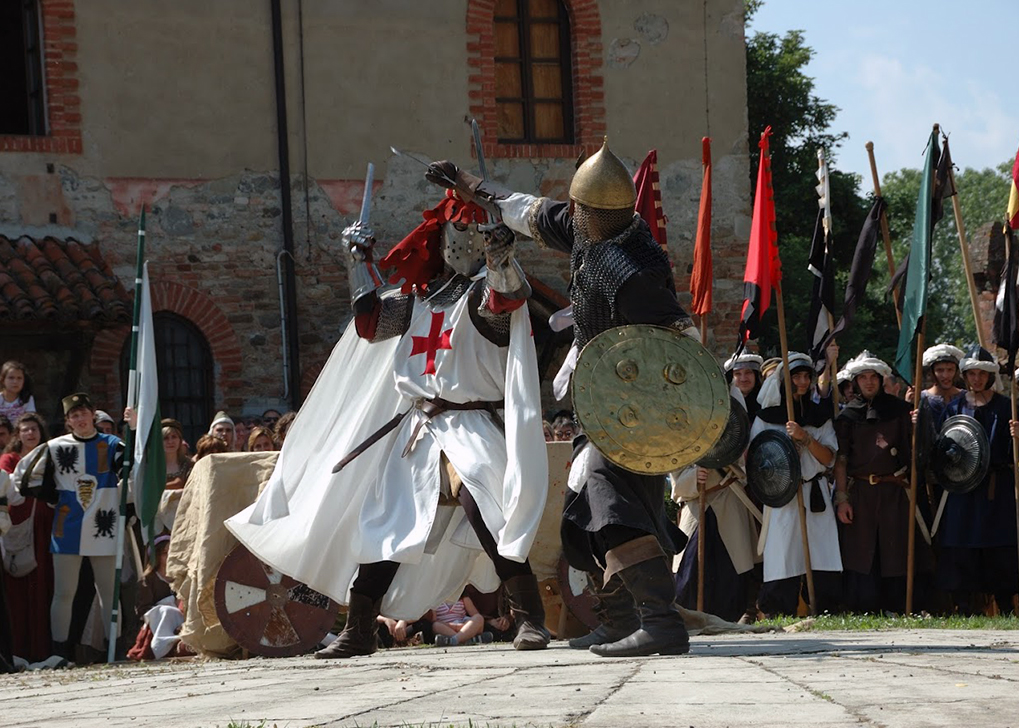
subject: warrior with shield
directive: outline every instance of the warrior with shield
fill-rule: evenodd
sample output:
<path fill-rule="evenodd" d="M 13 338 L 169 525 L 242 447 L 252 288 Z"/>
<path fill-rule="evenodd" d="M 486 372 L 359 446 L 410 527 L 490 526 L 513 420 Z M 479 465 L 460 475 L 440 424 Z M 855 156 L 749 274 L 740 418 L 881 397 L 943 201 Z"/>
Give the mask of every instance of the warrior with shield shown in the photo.
<path fill-rule="evenodd" d="M 556 381 L 556 396 L 563 397 L 579 352 L 602 332 L 632 324 L 648 324 L 697 335 L 688 316 L 678 303 L 668 257 L 635 210 L 636 190 L 628 170 L 606 144 L 579 167 L 570 186 L 569 203 L 506 191 L 462 171 L 450 162 L 433 162 L 429 179 L 443 186 L 452 186 L 462 195 L 497 212 L 511 229 L 541 245 L 570 254 L 570 295 L 575 343 Z M 571 641 L 571 647 L 588 647 L 598 655 L 619 657 L 656 654 L 682 654 L 689 650 L 688 634 L 675 599 L 675 585 L 668 554 L 675 551 L 678 529 L 670 530 L 664 507 L 666 476 L 640 474 L 619 466 L 591 444 L 590 432 L 576 440 L 561 529 L 564 552 L 571 566 L 591 573 L 598 588 L 600 627 L 583 639 Z M 610 376 L 624 382 L 639 376 L 640 363 L 620 361 Z M 636 403 L 612 413 L 627 425 L 637 421 Z M 589 394 L 614 407 L 619 400 L 607 386 Z M 667 371 L 676 383 L 687 380 L 686 370 Z M 672 422 L 683 431 L 696 430 L 695 423 Z M 715 376 L 725 390 L 719 370 Z"/>

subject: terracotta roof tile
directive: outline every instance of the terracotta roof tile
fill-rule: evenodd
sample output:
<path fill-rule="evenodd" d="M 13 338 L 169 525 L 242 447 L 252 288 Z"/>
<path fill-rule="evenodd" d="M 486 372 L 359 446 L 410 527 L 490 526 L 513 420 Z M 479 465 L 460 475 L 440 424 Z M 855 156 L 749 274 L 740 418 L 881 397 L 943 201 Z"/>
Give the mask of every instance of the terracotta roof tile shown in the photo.
<path fill-rule="evenodd" d="M 84 244 L 72 239 L 60 240 L 48 237 L 38 241 L 24 236 L 14 241 L 0 235 L 0 322 L 26 323 L 34 321 L 60 323 L 87 322 L 101 325 L 131 322 L 131 297 L 116 277 L 102 255 L 98 244 Z"/>

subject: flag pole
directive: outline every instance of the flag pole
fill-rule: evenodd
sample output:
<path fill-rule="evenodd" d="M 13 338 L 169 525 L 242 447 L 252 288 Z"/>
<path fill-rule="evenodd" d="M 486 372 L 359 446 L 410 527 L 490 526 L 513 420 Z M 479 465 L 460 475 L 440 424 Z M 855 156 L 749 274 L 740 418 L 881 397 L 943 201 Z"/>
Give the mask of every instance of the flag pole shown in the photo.
<path fill-rule="evenodd" d="M 882 211 L 880 217 L 880 225 L 888 264 L 890 280 L 895 277 L 895 264 L 892 249 L 890 233 L 886 212 Z M 874 191 L 876 197 L 882 196 L 874 152 L 874 146 L 872 141 L 868 141 L 865 146 L 868 153 L 872 176 Z M 893 289 L 892 293 L 898 326 L 901 330 L 902 316 L 899 304 L 899 295 L 897 290 Z"/>
<path fill-rule="evenodd" d="M 795 421 L 791 375 L 789 368 L 788 345 L 781 282 L 776 282 L 775 291 L 781 350 L 787 414 L 788 421 Z M 811 615 L 816 614 L 816 601 L 809 546 L 806 514 L 802 488 L 802 482 L 797 487 L 797 505 L 801 529 L 809 603 L 809 610 Z"/>
<path fill-rule="evenodd" d="M 115 576 L 113 588 L 107 657 L 108 663 L 115 663 L 120 604 L 121 579 L 125 538 L 127 505 L 130 475 L 133 468 L 134 432 L 129 425 L 125 432 L 125 443 L 120 481 L 120 503 L 117 530 L 115 560 Z M 142 290 L 142 282 L 145 252 L 145 208 L 143 204 L 139 220 L 135 288 L 132 325 L 127 405 L 133 408 L 137 406 L 138 387 L 137 376 L 137 353 Z"/>
<path fill-rule="evenodd" d="M 910 485 L 909 494 L 909 509 L 907 539 L 907 559 L 906 614 L 912 614 L 915 573 L 916 525 L 918 478 L 917 443 L 918 427 L 914 426 L 912 430 Z M 925 344 L 926 316 L 921 323 L 917 339 L 915 370 L 913 385 L 913 411 L 919 410 L 921 391 L 923 387 L 923 374 L 922 355 Z"/>
<path fill-rule="evenodd" d="M 981 320 L 978 298 L 973 273 L 970 253 L 966 238 L 965 228 L 958 194 L 955 182 L 954 172 L 951 165 L 948 165 L 948 179 L 953 191 L 952 200 L 954 216 L 961 249 L 968 290 L 974 317 L 974 323 L 977 335 L 977 340 L 982 348 L 989 350 L 987 339 Z M 946 137 L 945 142 L 946 147 L 948 142 Z"/>
<path fill-rule="evenodd" d="M 698 580 L 697 585 L 697 610 L 703 612 L 705 608 L 704 598 L 705 584 L 706 539 L 704 537 L 704 530 L 706 518 L 706 487 L 698 477 L 697 483 L 699 511 L 697 555 Z M 700 325 L 701 342 L 705 347 L 707 343 L 707 331 L 706 326 L 707 312 L 701 316 Z"/>
<path fill-rule="evenodd" d="M 1015 511 L 1017 530 L 1019 534 L 1019 448 L 1014 437 L 1012 439 L 1014 488 L 1016 496 Z M 1012 420 L 1019 420 L 1019 413 L 1017 413 L 1017 390 L 1014 371 L 1012 374 L 1010 392 Z"/>
<path fill-rule="evenodd" d="M 839 405 L 840 401 L 840 393 L 838 388 L 837 375 L 838 364 L 836 360 L 829 363 L 829 373 L 830 381 L 829 385 L 832 398 L 834 419 L 838 417 L 840 413 Z M 833 313 L 828 311 L 829 331 L 833 331 L 835 326 Z"/>

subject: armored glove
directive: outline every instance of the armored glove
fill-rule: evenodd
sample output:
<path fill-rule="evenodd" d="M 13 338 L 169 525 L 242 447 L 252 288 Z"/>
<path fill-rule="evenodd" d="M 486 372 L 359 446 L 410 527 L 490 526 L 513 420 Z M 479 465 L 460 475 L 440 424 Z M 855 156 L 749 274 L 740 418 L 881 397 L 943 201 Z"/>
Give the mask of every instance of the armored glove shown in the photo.
<path fill-rule="evenodd" d="M 349 283 L 352 303 L 380 288 L 383 284 L 382 277 L 373 261 L 373 247 L 375 243 L 375 238 L 373 232 L 369 226 L 358 221 L 343 230 L 342 239 L 348 253 Z"/>
<path fill-rule="evenodd" d="M 515 259 L 515 233 L 504 224 L 500 223 L 484 232 L 488 284 L 493 290 L 512 298 L 525 298 L 530 295 L 530 287 L 519 264 Z"/>

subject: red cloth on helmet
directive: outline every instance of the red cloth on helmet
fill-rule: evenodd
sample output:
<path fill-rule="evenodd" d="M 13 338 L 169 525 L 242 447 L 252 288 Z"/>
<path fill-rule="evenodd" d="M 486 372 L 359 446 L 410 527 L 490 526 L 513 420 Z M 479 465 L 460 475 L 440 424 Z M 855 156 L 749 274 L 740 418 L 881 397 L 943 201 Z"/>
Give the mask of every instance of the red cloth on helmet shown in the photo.
<path fill-rule="evenodd" d="M 465 224 L 487 222 L 487 216 L 484 210 L 474 203 L 466 203 L 451 190 L 447 190 L 446 196 L 436 207 L 423 212 L 424 221 L 390 251 L 379 263 L 380 268 L 394 270 L 388 279 L 391 284 L 403 281 L 401 288 L 402 293 L 410 293 L 414 287 L 426 290 L 428 282 L 442 272 L 444 264 L 440 251 L 441 226 L 447 222 Z"/>

